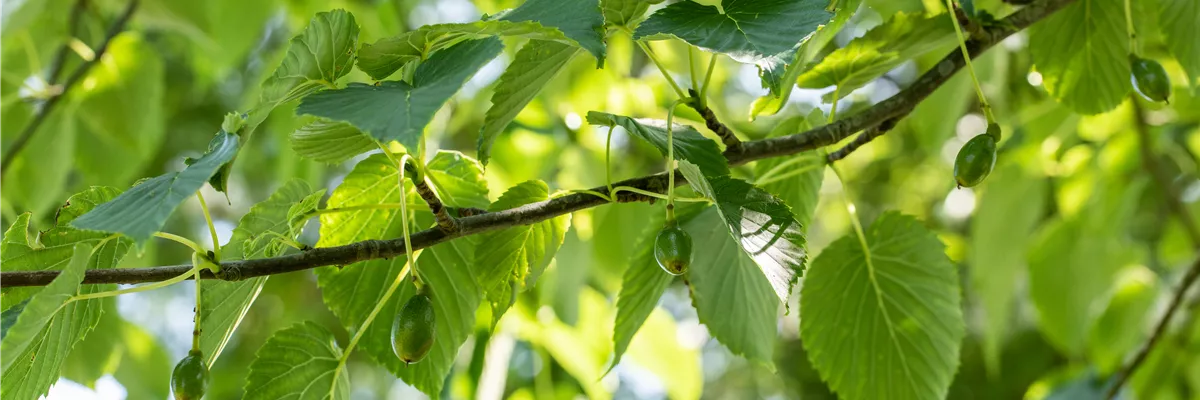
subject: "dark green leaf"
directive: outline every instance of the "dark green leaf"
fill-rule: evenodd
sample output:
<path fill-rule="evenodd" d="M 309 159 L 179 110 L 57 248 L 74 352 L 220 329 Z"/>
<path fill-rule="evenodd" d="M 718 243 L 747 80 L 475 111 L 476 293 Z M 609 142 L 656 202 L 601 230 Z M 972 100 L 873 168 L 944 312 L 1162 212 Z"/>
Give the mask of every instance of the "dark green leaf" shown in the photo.
<path fill-rule="evenodd" d="M 954 266 L 944 252 L 944 245 L 916 219 L 893 212 L 886 212 L 877 219 L 861 239 L 853 232 L 824 249 L 810 267 L 801 293 L 801 337 L 813 365 L 833 390 L 843 399 L 916 398 L 945 398 L 958 365 L 960 344 L 965 334 L 958 275 Z"/>
<path fill-rule="evenodd" d="M 856 12 L 863 0 L 839 0 L 837 9 L 832 20 L 818 29 L 813 35 L 803 42 L 795 53 L 788 57 L 773 56 L 771 62 L 762 63 L 760 73 L 765 85 L 772 92 L 755 100 L 751 107 L 750 117 L 752 121 L 760 115 L 774 115 L 781 110 L 789 98 L 801 73 L 805 71 L 823 48 L 831 42 L 842 28 Z M 782 63 L 786 63 L 786 67 L 781 67 Z"/>
<path fill-rule="evenodd" d="M 286 398 L 309 399 L 326 399 L 337 400 L 349 398 L 350 385 L 349 374 L 343 370 L 334 381 L 334 373 L 343 354 L 332 333 L 315 323 L 306 321 L 281 330 L 272 335 L 258 352 L 250 368 L 245 387 L 246 399 L 275 399 Z"/>
<path fill-rule="evenodd" d="M 686 160 L 698 165 L 705 176 L 720 176 L 729 174 L 728 163 L 716 142 L 705 137 L 694 129 L 686 125 L 676 124 L 672 129 L 672 145 L 674 149 L 674 155 L 677 160 Z M 631 135 L 642 139 L 655 146 L 665 157 L 668 153 L 666 126 L 665 121 L 649 119 L 637 119 L 595 111 L 590 111 L 586 117 L 589 124 L 600 126 L 619 126 L 623 128 Z"/>
<path fill-rule="evenodd" d="M 181 203 L 200 189 L 217 170 L 237 153 L 239 141 L 237 136 L 222 131 L 210 142 L 208 152 L 201 158 L 193 162 L 180 172 L 172 172 L 144 181 L 112 200 L 101 205 L 72 221 L 71 225 L 79 229 L 121 233 L 133 238 L 135 242 L 141 243 L 160 230 L 167 219 Z"/>
<path fill-rule="evenodd" d="M 530 21 L 537 22 L 545 26 L 556 28 L 596 58 L 598 66 L 602 66 L 605 56 L 605 46 L 603 32 L 604 19 L 601 10 L 599 0 L 527 0 L 520 6 L 498 16 L 500 20 L 515 21 Z"/>
<path fill-rule="evenodd" d="M 1043 85 L 1050 94 L 1061 103 L 1081 114 L 1095 114 L 1112 109 L 1122 102 L 1131 88 L 1130 76 L 1129 49 L 1122 0 L 1089 0 L 1070 4 L 1032 27 L 1030 35 L 1030 53 L 1038 71 L 1043 76 Z"/>
<path fill-rule="evenodd" d="M 377 143 L 371 136 L 365 134 L 349 123 L 324 120 L 318 120 L 305 125 L 292 133 L 290 139 L 292 149 L 301 156 L 321 162 L 333 164 L 340 163 L 365 152 L 378 148 Z"/>
<path fill-rule="evenodd" d="M 743 63 L 758 63 L 772 56 L 792 50 L 821 25 L 830 20 L 833 15 L 824 9 L 829 2 L 820 0 L 723 0 L 724 15 L 715 7 L 702 5 L 692 1 L 677 2 L 657 11 L 639 26 L 635 34 L 635 40 L 654 40 L 678 38 L 707 51 L 726 54 Z"/>
<path fill-rule="evenodd" d="M 353 83 L 342 89 L 323 91 L 304 97 L 296 113 L 313 115 L 339 121 L 349 122 L 382 142 L 398 141 L 408 149 L 417 149 L 424 127 L 428 124 L 437 110 L 480 68 L 499 54 L 503 47 L 499 39 L 489 38 L 462 43 L 437 53 L 417 67 L 411 85 L 401 81 L 383 81 L 376 85 Z"/>
<path fill-rule="evenodd" d="M 489 159 L 492 143 L 496 138 L 529 102 L 533 100 L 546 84 L 558 74 L 578 52 L 576 48 L 557 42 L 541 40 L 532 40 L 517 52 L 514 60 L 499 79 L 491 100 L 493 106 L 487 110 L 478 143 L 478 152 L 480 160 L 486 165 Z"/>

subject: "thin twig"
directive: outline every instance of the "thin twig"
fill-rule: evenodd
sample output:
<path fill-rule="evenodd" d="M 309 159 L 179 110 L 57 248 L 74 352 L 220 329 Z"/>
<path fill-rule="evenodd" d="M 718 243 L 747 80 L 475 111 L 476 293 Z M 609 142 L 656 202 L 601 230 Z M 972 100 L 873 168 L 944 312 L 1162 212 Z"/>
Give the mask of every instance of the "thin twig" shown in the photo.
<path fill-rule="evenodd" d="M 92 66 L 99 63 L 112 39 L 123 30 L 125 26 L 132 16 L 140 0 L 131 0 L 123 12 L 110 28 L 102 42 L 96 47 L 93 59 L 86 61 L 78 67 L 68 76 L 61 89 L 46 100 L 41 106 L 30 122 L 13 142 L 8 150 L 0 160 L 0 174 L 7 170 L 10 164 L 27 144 L 39 127 L 47 118 L 59 102 L 75 84 L 85 76 Z"/>
<path fill-rule="evenodd" d="M 404 166 L 408 171 L 415 190 L 418 194 L 426 203 L 435 217 L 438 228 L 448 233 L 454 232 L 458 227 L 456 219 L 450 215 L 447 209 L 434 191 L 425 180 L 423 174 L 417 172 L 417 169 L 409 164 Z"/>
<path fill-rule="evenodd" d="M 735 151 L 726 151 L 726 157 L 731 165 L 738 165 L 757 160 L 799 153 L 836 143 L 857 132 L 872 128 L 888 120 L 899 120 L 965 65 L 960 50 L 955 50 L 918 79 L 915 83 L 894 96 L 845 119 L 804 132 L 782 137 L 745 142 Z M 333 265 L 347 265 L 361 261 L 399 256 L 404 253 L 403 239 L 363 241 L 342 246 L 314 249 L 300 253 L 271 258 L 222 262 L 219 278 L 206 270 L 201 277 L 237 280 Z M 457 238 L 512 226 L 533 224 L 550 218 L 610 203 L 604 199 L 588 194 L 571 194 L 506 210 L 458 218 L 459 228 L 451 234 L 436 228 L 424 230 L 411 236 L 412 249 L 422 249 Z M 967 44 L 973 57 L 1006 37 L 1057 11 L 1075 0 L 1043 0 L 1020 10 L 1006 18 L 1008 28 L 995 27 L 986 41 L 972 41 Z M 137 283 L 164 280 L 187 271 L 191 266 L 159 266 L 161 267 L 88 270 L 83 281 L 88 284 L 111 283 Z M 0 271 L 0 279 L 5 287 L 30 286 L 44 286 L 53 280 L 60 271 Z M 668 179 L 665 172 L 613 183 L 614 186 L 627 186 L 664 194 Z M 631 194 L 619 196 L 618 201 L 648 201 L 651 197 Z M 674 178 L 677 185 L 686 181 L 681 174 Z M 607 185 L 591 189 L 598 192 L 607 192 Z"/>
<path fill-rule="evenodd" d="M 841 148 L 828 154 L 826 158 L 826 163 L 831 163 L 843 159 L 859 148 L 891 130 L 895 124 L 895 119 L 891 120 L 887 120 L 872 128 L 866 130 L 850 142 Z"/>
<path fill-rule="evenodd" d="M 68 54 L 71 53 L 71 41 L 80 36 L 79 32 L 81 28 L 80 20 L 84 10 L 87 8 L 87 0 L 77 0 L 70 13 L 68 21 L 69 36 L 55 55 L 47 75 L 46 82 L 48 86 L 52 86 L 57 83 L 60 74 L 65 65 Z"/>
<path fill-rule="evenodd" d="M 716 134 L 722 141 L 725 145 L 727 149 L 737 149 L 741 144 L 741 142 L 730 128 L 719 121 L 712 109 L 706 106 L 695 89 L 688 89 L 688 94 L 693 100 L 684 103 L 700 114 L 704 120 L 707 128 Z"/>
<path fill-rule="evenodd" d="M 1137 99 L 1132 99 L 1135 117 L 1135 130 L 1140 140 L 1140 150 L 1144 167 L 1162 191 L 1164 200 L 1170 210 L 1174 213 L 1191 240 L 1194 248 L 1200 250 L 1200 234 L 1188 208 L 1184 205 L 1172 184 L 1172 180 L 1158 162 L 1142 111 Z M 1171 320 L 1178 310 L 1190 288 L 1200 276 L 1200 259 L 1197 259 L 1185 274 L 1174 294 L 1166 312 L 1159 321 L 1150 337 L 1131 360 L 1114 375 L 1115 380 L 1108 392 L 1107 399 L 1114 399 L 1122 387 L 1141 365 L 1164 335 Z"/>

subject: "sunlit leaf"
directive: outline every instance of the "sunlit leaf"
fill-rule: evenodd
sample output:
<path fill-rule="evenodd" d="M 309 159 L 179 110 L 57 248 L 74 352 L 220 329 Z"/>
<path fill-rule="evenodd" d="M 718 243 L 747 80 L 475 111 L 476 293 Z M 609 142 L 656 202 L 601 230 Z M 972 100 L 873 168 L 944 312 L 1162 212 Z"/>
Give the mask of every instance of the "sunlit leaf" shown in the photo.
<path fill-rule="evenodd" d="M 476 71 L 499 54 L 503 47 L 500 39 L 490 38 L 461 43 L 446 50 L 438 52 L 417 67 L 411 84 L 401 81 L 383 81 L 375 85 L 353 83 L 342 89 L 326 90 L 305 97 L 297 109 L 297 113 L 319 116 L 333 120 L 349 122 L 381 142 L 398 141 L 408 149 L 417 149 L 424 128 L 447 100 L 451 98 Z"/>
<path fill-rule="evenodd" d="M 326 399 L 333 395 L 331 400 L 348 399 L 350 390 L 349 374 L 344 371 L 334 380 L 334 372 L 343 354 L 332 333 L 316 323 L 306 321 L 281 330 L 272 335 L 258 351 L 251 365 L 245 388 L 246 399 L 277 399 L 284 398 L 307 399 Z"/>
<path fill-rule="evenodd" d="M 541 40 L 531 40 L 517 52 L 515 58 L 499 79 L 491 99 L 492 105 L 486 113 L 483 126 L 480 131 L 478 150 L 479 158 L 485 165 L 488 161 L 492 145 L 496 136 L 500 134 L 528 103 L 533 100 L 546 84 L 558 74 L 578 52 L 577 48 L 557 42 Z"/>
<path fill-rule="evenodd" d="M 478 161 L 459 152 L 455 151 L 440 150 L 426 165 L 429 171 L 429 177 L 435 183 L 434 187 L 440 199 L 446 206 L 460 208 L 472 207 L 482 209 L 487 209 L 489 205 L 488 196 L 488 188 L 482 167 Z"/>
<path fill-rule="evenodd" d="M 801 338 L 813 365 L 830 387 L 843 399 L 916 398 L 944 398 L 958 366 L 960 343 L 965 334 L 958 275 L 956 269 L 944 252 L 944 245 L 916 219 L 893 212 L 886 212 L 869 227 L 865 238 L 860 238 L 853 232 L 826 247 L 810 267 L 801 293 Z"/>
<path fill-rule="evenodd" d="M 286 56 L 272 75 L 263 83 L 262 102 L 270 107 L 301 98 L 322 88 L 333 85 L 339 78 L 349 73 L 355 60 L 354 52 L 357 47 L 359 28 L 353 15 L 345 10 L 338 9 L 328 12 L 320 12 L 314 16 L 301 34 L 291 39 Z"/>
<path fill-rule="evenodd" d="M 778 54 L 791 50 L 823 24 L 830 20 L 833 15 L 824 9 L 829 2 L 821 0 L 722 0 L 723 14 L 715 6 L 707 6 L 691 1 L 683 1 L 671 4 L 657 11 L 637 28 L 634 39 L 645 40 L 656 40 L 678 38 L 707 51 L 726 54 L 743 63 L 758 63 Z"/>
<path fill-rule="evenodd" d="M 674 157 L 678 160 L 686 160 L 698 165 L 706 176 L 729 175 L 728 163 L 716 142 L 707 138 L 691 127 L 686 125 L 676 124 L 672 128 L 672 147 L 674 147 Z M 595 111 L 590 111 L 586 117 L 589 124 L 600 126 L 619 126 L 625 129 L 630 135 L 643 139 L 657 148 L 665 157 L 668 153 L 668 140 L 665 121 L 649 119 L 637 119 Z"/>
<path fill-rule="evenodd" d="M 100 205 L 71 222 L 72 226 L 80 229 L 122 233 L 141 243 L 160 230 L 168 218 L 183 201 L 195 194 L 221 166 L 230 160 L 237 152 L 239 141 L 237 136 L 221 131 L 210 142 L 208 152 L 202 157 L 194 161 L 182 171 L 168 173 L 142 182 L 110 201 Z"/>
<path fill-rule="evenodd" d="M 1119 0 L 1088 0 L 1071 3 L 1030 28 L 1030 53 L 1037 70 L 1043 76 L 1043 85 L 1050 94 L 1061 103 L 1081 114 L 1095 114 L 1109 110 L 1121 103 L 1131 88 L 1129 54 L 1129 44 L 1126 33 L 1123 3 Z"/>
<path fill-rule="evenodd" d="M 365 134 L 349 123 L 318 120 L 305 125 L 292 133 L 290 137 L 291 148 L 299 155 L 321 162 L 334 164 L 343 162 L 368 151 L 379 148 L 375 139 Z"/>
<path fill-rule="evenodd" d="M 636 29 L 638 24 L 643 20 L 650 5 L 661 3 L 663 0 L 600 0 L 601 7 L 606 25 L 624 27 L 630 29 Z"/>
<path fill-rule="evenodd" d="M 662 214 L 657 213 L 646 224 L 623 276 L 621 288 L 616 301 L 617 312 L 613 334 L 613 359 L 610 364 L 609 370 L 619 364 L 623 355 L 647 318 L 656 307 L 660 298 L 674 278 L 659 267 L 654 255 L 654 239 L 662 228 L 666 217 Z"/>

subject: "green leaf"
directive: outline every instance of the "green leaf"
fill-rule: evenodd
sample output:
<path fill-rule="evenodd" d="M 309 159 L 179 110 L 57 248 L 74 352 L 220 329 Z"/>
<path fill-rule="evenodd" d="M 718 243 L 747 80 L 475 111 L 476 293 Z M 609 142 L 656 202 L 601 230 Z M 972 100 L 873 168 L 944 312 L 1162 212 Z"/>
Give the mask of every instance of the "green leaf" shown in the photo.
<path fill-rule="evenodd" d="M 483 234 L 474 253 L 474 263 L 480 270 L 476 277 L 481 288 L 486 293 L 493 310 L 493 323 L 499 319 L 511 304 L 513 290 L 526 290 L 533 287 L 537 279 L 553 259 L 570 225 L 571 215 L 567 214 L 529 225 L 516 226 Z M 549 199 L 549 189 L 544 182 L 535 180 L 523 182 L 509 189 L 488 209 L 493 212 L 504 210 Z"/>
<path fill-rule="evenodd" d="M 285 398 L 308 399 L 327 399 L 332 394 L 333 399 L 348 399 L 350 386 L 349 374 L 344 372 L 338 375 L 336 383 L 336 392 L 332 390 L 334 385 L 334 372 L 343 353 L 336 343 L 334 335 L 316 323 L 306 321 L 281 330 L 272 335 L 258 351 L 254 360 L 251 364 L 245 387 L 246 399 L 276 399 Z"/>
<path fill-rule="evenodd" d="M 324 120 L 318 120 L 305 125 L 293 132 L 290 136 L 290 141 L 292 149 L 301 156 L 325 163 L 334 164 L 343 162 L 368 151 L 378 148 L 377 143 L 371 136 L 365 134 L 349 123 Z"/>
<path fill-rule="evenodd" d="M 1137 347 L 1144 338 L 1146 322 L 1156 314 L 1151 309 L 1159 293 L 1158 281 L 1154 273 L 1144 266 L 1132 266 L 1121 272 L 1117 279 L 1113 294 L 1105 310 L 1089 333 L 1088 341 L 1089 359 L 1101 375 L 1110 376 L 1120 368 L 1127 355 Z"/>
<path fill-rule="evenodd" d="M 662 2 L 662 0 L 600 0 L 602 12 L 606 25 L 623 27 L 631 30 L 636 29 L 638 24 L 642 21 L 651 4 L 657 4 Z"/>
<path fill-rule="evenodd" d="M 812 66 L 797 78 L 797 85 L 802 88 L 820 88 L 838 86 L 841 96 L 847 95 L 908 60 L 932 51 L 948 48 L 956 42 L 953 25 L 945 13 L 929 16 L 921 12 L 896 14 L 888 21 L 826 56 L 819 64 Z"/>
<path fill-rule="evenodd" d="M 690 126 L 675 124 L 672 128 L 672 145 L 674 149 L 674 155 L 677 160 L 687 160 L 700 167 L 701 171 L 707 176 L 729 175 L 728 163 L 716 142 L 705 137 Z M 586 117 L 589 124 L 600 126 L 619 126 L 625 129 L 630 135 L 643 139 L 657 148 L 665 157 L 668 153 L 666 126 L 665 121 L 649 119 L 638 119 L 595 111 L 590 111 Z"/>
<path fill-rule="evenodd" d="M 620 363 L 622 356 L 647 318 L 655 309 L 659 300 L 674 278 L 660 268 L 655 258 L 653 250 L 655 238 L 665 222 L 665 214 L 655 213 L 646 224 L 635 248 L 636 253 L 631 258 L 623 276 L 621 288 L 616 301 L 617 312 L 613 334 L 613 358 L 608 371 Z"/>
<path fill-rule="evenodd" d="M 98 206 L 87 213 L 72 221 L 71 225 L 80 229 L 122 233 L 141 243 L 160 230 L 168 218 L 181 203 L 200 189 L 217 170 L 237 153 L 239 141 L 237 136 L 222 131 L 210 142 L 208 152 L 179 172 L 172 172 L 144 181 L 112 200 Z"/>
<path fill-rule="evenodd" d="M 834 242 L 820 254 L 809 269 L 801 295 L 801 338 L 814 367 L 841 399 L 911 398 L 945 398 L 957 367 L 961 341 L 965 335 L 959 280 L 956 269 L 944 252 L 944 245 L 916 219 L 893 212 L 886 212 L 877 219 L 861 239 L 852 233 Z"/>
<path fill-rule="evenodd" d="M 333 120 L 349 122 L 381 142 L 398 141 L 408 149 L 417 149 L 424 128 L 447 100 L 451 98 L 474 73 L 499 54 L 504 46 L 499 39 L 490 38 L 466 42 L 439 52 L 417 67 L 411 84 L 400 81 L 384 81 L 374 85 L 351 83 L 346 88 L 318 92 L 304 98 L 297 109 L 297 113 L 319 116 Z"/>
<path fill-rule="evenodd" d="M 434 187 L 440 199 L 446 206 L 460 208 L 468 207 L 485 209 L 489 206 L 487 182 L 482 167 L 478 161 L 457 151 L 439 150 L 437 154 L 425 165 L 429 171 L 428 175 L 435 183 Z"/>
<path fill-rule="evenodd" d="M 44 215 L 62 200 L 64 188 L 69 187 L 68 179 L 75 166 L 72 162 L 55 162 L 51 160 L 70 160 L 74 153 L 77 128 L 77 111 L 69 108 L 49 115 L 38 133 L 31 137 L 26 146 L 3 171 L 2 191 L 5 201 L 15 209 L 29 211 L 36 215 Z M 33 105 L 23 102 L 17 102 L 4 108 L 3 128 L 7 132 L 16 132 L 28 124 L 34 110 Z"/>
<path fill-rule="evenodd" d="M 156 337 L 137 325 L 124 320 L 117 311 L 115 297 L 98 300 L 103 303 L 103 313 L 97 326 L 70 352 L 61 376 L 92 388 L 96 380 L 106 375 L 111 375 L 118 380 L 126 391 L 129 398 L 167 398 L 169 394 L 169 384 L 173 362 Z"/>
<path fill-rule="evenodd" d="M 786 68 L 763 68 L 760 73 L 766 86 L 771 89 L 771 93 L 755 100 L 751 107 L 750 117 L 752 121 L 760 115 L 774 115 L 781 110 L 789 98 L 801 73 L 805 71 L 821 50 L 832 41 L 858 9 L 863 0 L 839 0 L 838 7 L 832 19 L 826 24 L 822 26 L 800 46 L 794 54 L 779 61 L 786 63 Z"/>
<path fill-rule="evenodd" d="M 1200 37 L 1200 3 L 1188 0 L 1158 0 L 1160 27 L 1165 37 L 1164 42 L 1171 53 L 1181 65 L 1189 78 L 1189 85 L 1194 88 L 1200 85 L 1200 47 L 1197 43 L 1196 38 Z"/>
<path fill-rule="evenodd" d="M 752 259 L 742 251 L 738 243 L 727 233 L 713 227 L 722 223 L 722 217 L 715 210 L 709 209 L 682 226 L 693 236 L 694 252 L 693 263 L 687 273 L 690 285 L 692 298 L 700 322 L 705 324 L 711 334 L 732 352 L 774 370 L 773 356 L 776 339 L 776 321 L 779 305 L 778 300 L 772 293 L 772 288 Z"/>
<path fill-rule="evenodd" d="M 657 308 L 645 319 L 645 323 L 632 340 L 630 356 L 634 362 L 657 376 L 666 388 L 667 395 L 673 399 L 700 399 L 704 381 L 700 363 L 700 352 L 698 348 L 690 348 L 679 342 L 676 323 L 664 309 Z"/>
<path fill-rule="evenodd" d="M 1081 114 L 1095 114 L 1113 109 L 1122 102 L 1131 88 L 1128 39 L 1126 33 L 1123 5 L 1121 0 L 1083 0 L 1068 5 L 1032 27 L 1030 35 L 1030 53 L 1037 70 L 1043 76 L 1043 85 L 1050 94 L 1061 103 Z"/>
<path fill-rule="evenodd" d="M 398 181 L 399 171 L 394 163 L 384 154 L 375 154 L 358 163 L 326 200 L 326 208 L 331 209 L 382 204 L 397 204 L 403 200 Z M 388 227 L 399 226 L 399 209 L 365 209 L 340 212 L 324 213 L 320 215 L 320 238 L 315 247 L 333 247 L 370 239 L 383 239 Z M 411 182 L 405 182 L 406 191 L 411 190 Z"/>
<path fill-rule="evenodd" d="M 833 16 L 825 8 L 829 2 L 820 0 L 723 0 L 724 15 L 715 7 L 702 5 L 692 1 L 683 1 L 672 4 L 657 11 L 639 26 L 634 36 L 637 40 L 655 40 L 678 38 L 707 51 L 726 54 L 738 61 L 746 63 L 757 63 L 775 55 L 791 50 Z"/>
<path fill-rule="evenodd" d="M 602 66 L 605 56 L 605 47 L 603 29 L 604 22 L 599 0 L 526 0 L 521 6 L 499 15 L 499 20 L 516 21 L 527 21 L 538 22 L 545 26 L 556 28 L 578 45 L 593 55 L 597 60 L 597 67 Z"/>
<path fill-rule="evenodd" d="M 243 216 L 227 244 L 222 247 L 222 257 L 227 260 L 240 259 L 246 260 L 278 256 L 283 253 L 283 246 L 278 238 L 266 232 L 272 232 L 294 240 L 298 236 L 309 218 L 302 218 L 315 209 L 326 190 L 314 191 L 305 181 L 291 179 L 266 200 L 253 206 L 247 214 Z M 261 290 L 268 277 L 257 277 L 239 281 L 204 280 L 201 284 L 202 307 L 200 347 L 208 364 L 212 365 L 220 354 Z"/>
<path fill-rule="evenodd" d="M 562 43 L 543 40 L 531 40 L 517 52 L 515 58 L 499 79 L 491 99 L 492 105 L 486 113 L 478 142 L 478 152 L 480 159 L 484 164 L 488 162 L 493 141 L 537 95 L 548 82 L 561 72 L 568 63 L 578 53 L 578 49 Z"/>
<path fill-rule="evenodd" d="M 1044 214 L 1044 203 L 1046 188 L 1044 181 L 1026 172 L 1017 164 L 1010 164 L 992 174 L 983 193 L 971 225 L 970 246 L 967 263 L 970 276 L 970 294 L 977 299 L 986 322 L 983 332 L 982 345 L 987 368 L 994 373 L 1001 373 L 999 362 L 1004 340 L 1011 326 L 1014 298 L 1017 292 L 1018 278 L 1025 266 L 1026 253 L 1037 224 Z"/>
<path fill-rule="evenodd" d="M 358 43 L 359 28 L 352 14 L 341 9 L 328 12 L 320 12 L 314 16 L 301 34 L 292 38 L 286 55 L 271 77 L 264 81 L 261 101 L 263 105 L 272 108 L 280 104 L 301 98 L 322 88 L 331 86 L 341 77 L 349 73 L 355 60 L 354 53 Z"/>
<path fill-rule="evenodd" d="M 691 186 L 700 194 L 716 202 L 718 211 L 725 223 L 732 238 L 738 241 L 744 251 L 760 268 L 781 303 L 786 305 L 792 289 L 803 272 L 806 255 L 806 241 L 801 226 L 787 204 L 772 194 L 747 182 L 727 176 L 703 177 L 695 173 L 699 170 L 687 161 L 680 161 L 680 168 Z"/>

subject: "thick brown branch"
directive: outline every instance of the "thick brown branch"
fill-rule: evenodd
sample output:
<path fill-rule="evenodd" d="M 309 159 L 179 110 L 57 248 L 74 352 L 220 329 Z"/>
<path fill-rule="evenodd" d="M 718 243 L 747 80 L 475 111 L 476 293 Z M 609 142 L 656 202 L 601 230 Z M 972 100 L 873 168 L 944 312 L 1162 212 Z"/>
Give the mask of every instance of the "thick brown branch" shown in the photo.
<path fill-rule="evenodd" d="M 84 77 L 91 67 L 100 61 L 112 39 L 122 31 L 138 6 L 139 0 L 131 0 L 123 12 L 109 29 L 101 43 L 96 47 L 93 58 L 77 67 L 68 77 L 60 90 L 47 99 L 40 107 L 29 123 L 12 143 L 7 151 L 0 160 L 0 173 L 7 170 L 11 163 L 25 146 L 60 101 L 74 85 Z M 56 59 L 57 68 L 61 68 L 61 63 Z M 58 74 L 56 70 L 52 72 L 51 78 Z M 77 16 L 73 12 L 72 19 L 77 20 Z"/>
<path fill-rule="evenodd" d="M 959 51 L 954 51 L 909 87 L 892 97 L 843 120 L 804 132 L 788 136 L 742 143 L 736 150 L 726 152 L 730 163 L 736 165 L 762 159 L 794 154 L 836 143 L 854 133 L 877 126 L 885 121 L 900 119 L 966 64 Z M 220 277 L 205 273 L 203 277 L 233 280 L 304 270 L 328 265 L 346 265 L 365 260 L 401 256 L 405 248 L 402 239 L 364 241 L 342 246 L 314 249 L 296 254 L 264 259 L 223 262 Z M 450 234 L 438 228 L 418 232 L 411 237 L 413 248 L 420 249 L 460 237 L 512 226 L 531 224 L 561 215 L 605 204 L 605 200 L 593 195 L 578 193 L 564 196 L 507 210 L 458 218 L 459 229 Z M 995 28 L 988 41 L 973 41 L 968 44 L 972 55 L 976 55 L 1007 36 L 1049 15 L 1074 0 L 1043 0 L 1021 10 L 1006 18 L 1013 28 Z M 84 283 L 138 283 L 164 280 L 186 272 L 190 265 L 126 269 L 88 270 Z M 0 279 L 5 287 L 46 285 L 57 275 L 58 271 L 0 272 Z M 618 182 L 613 186 L 628 186 L 663 194 L 667 185 L 666 172 Z M 620 201 L 638 201 L 647 199 L 643 198 L 621 198 Z M 682 174 L 676 174 L 676 184 L 683 184 Z M 603 193 L 607 192 L 607 186 L 591 189 Z"/>
<path fill-rule="evenodd" d="M 685 103 L 699 113 L 705 122 L 707 128 L 718 136 L 726 146 L 727 150 L 734 149 L 740 146 L 741 142 L 733 131 L 724 124 L 719 121 L 712 109 L 702 104 L 698 93 L 693 89 L 688 89 L 688 93 L 692 100 Z"/>

